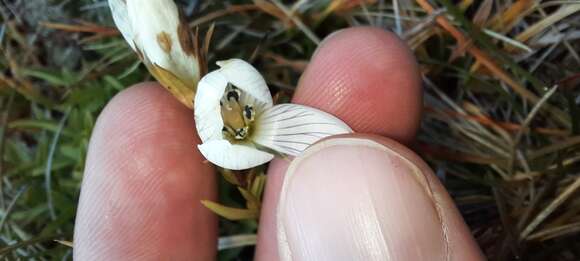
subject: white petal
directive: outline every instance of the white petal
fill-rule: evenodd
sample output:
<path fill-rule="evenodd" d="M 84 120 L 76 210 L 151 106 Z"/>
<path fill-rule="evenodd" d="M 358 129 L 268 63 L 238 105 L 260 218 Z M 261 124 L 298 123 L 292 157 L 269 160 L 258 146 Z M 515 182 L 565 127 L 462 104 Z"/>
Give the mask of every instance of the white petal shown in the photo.
<path fill-rule="evenodd" d="M 114 21 L 117 27 L 121 33 L 125 40 L 126 40 L 133 50 L 136 50 L 135 45 L 135 36 L 131 25 L 128 16 L 128 11 L 127 6 L 125 0 L 109 0 L 109 6 L 111 10 Z"/>
<path fill-rule="evenodd" d="M 234 170 L 239 170 L 251 168 L 265 163 L 273 159 L 274 155 L 256 149 L 250 146 L 231 144 L 225 140 L 214 140 L 202 144 L 198 146 L 199 150 L 206 159 L 214 164 L 223 168 Z"/>
<path fill-rule="evenodd" d="M 267 108 L 272 107 L 273 105 L 271 94 L 265 81 L 261 74 L 250 64 L 240 59 L 229 59 L 231 60 L 220 61 L 216 63 L 221 67 L 220 71 L 229 82 L 262 103 Z"/>
<path fill-rule="evenodd" d="M 181 35 L 182 39 L 186 34 L 180 34 L 178 30 L 189 30 L 186 24 L 182 23 L 177 6 L 173 0 L 126 0 L 129 18 L 134 33 L 139 40 L 136 47 L 141 47 L 145 59 L 152 64 L 155 64 L 171 72 L 184 82 L 192 85 L 196 84 L 199 79 L 199 65 L 193 51 L 193 47 L 188 45 L 183 44 L 190 41 L 179 40 Z"/>
<path fill-rule="evenodd" d="M 199 83 L 195 99 L 194 113 L 197 131 L 202 141 L 205 142 L 209 140 L 223 139 L 222 127 L 224 126 L 221 111 L 220 100 L 222 97 L 228 82 L 219 71 L 214 71 L 204 76 Z"/>
<path fill-rule="evenodd" d="M 294 104 L 279 104 L 263 112 L 258 118 L 255 123 L 255 132 L 253 137 L 253 141 L 258 144 L 269 148 L 281 153 L 294 156 L 298 155 L 311 145 L 323 138 L 334 135 L 340 134 L 351 133 L 351 128 L 334 116 L 325 112 L 306 106 Z"/>

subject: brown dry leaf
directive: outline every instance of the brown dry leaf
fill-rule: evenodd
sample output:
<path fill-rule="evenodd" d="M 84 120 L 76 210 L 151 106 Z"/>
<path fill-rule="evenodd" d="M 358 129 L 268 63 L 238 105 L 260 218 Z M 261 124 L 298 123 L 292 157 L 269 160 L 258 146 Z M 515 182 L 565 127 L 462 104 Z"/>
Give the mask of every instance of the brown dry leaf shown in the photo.
<path fill-rule="evenodd" d="M 465 10 L 470 7 L 473 3 L 473 0 L 464 0 L 458 4 L 460 10 Z"/>
<path fill-rule="evenodd" d="M 68 247 L 73 248 L 73 243 L 72 241 L 58 240 L 53 240 L 56 242 L 60 244 Z"/>
<path fill-rule="evenodd" d="M 541 20 L 535 24 L 529 27 L 523 32 L 516 36 L 515 40 L 520 42 L 525 43 L 533 37 L 545 31 L 549 27 L 555 24 L 565 18 L 579 11 L 580 11 L 580 3 L 575 5 L 564 5 L 557 11 Z M 512 46 L 506 46 L 506 51 L 513 51 L 516 49 Z"/>
<path fill-rule="evenodd" d="M 324 12 L 329 14 L 334 12 L 339 13 L 345 12 L 350 10 L 353 8 L 362 4 L 369 4 L 367 5 L 373 4 L 377 2 L 377 0 L 339 0 L 335 1 L 332 1 L 330 5 L 328 5 L 328 6 Z"/>
<path fill-rule="evenodd" d="M 580 187 L 580 177 L 576 177 L 573 182 L 564 189 L 555 199 L 551 201 L 549 205 L 544 208 L 526 227 L 520 234 L 520 238 L 524 238 L 529 239 L 530 234 L 535 231 L 535 229 L 553 213 L 557 209 L 566 201 L 575 194 L 575 193 Z"/>
<path fill-rule="evenodd" d="M 205 14 L 205 15 L 201 16 L 189 23 L 189 26 L 192 28 L 200 25 L 217 19 L 218 18 L 232 14 L 241 13 L 257 10 L 261 9 L 253 4 L 241 4 L 239 5 L 231 5 L 219 10 Z"/>
<path fill-rule="evenodd" d="M 580 232 L 580 222 L 574 222 L 576 223 L 567 224 L 555 227 L 545 229 L 536 233 L 532 234 L 528 237 L 528 240 L 536 240 L 543 241 L 552 239 L 558 237 L 562 237 L 568 235 L 574 234 Z"/>
<path fill-rule="evenodd" d="M 474 24 L 479 27 L 484 27 L 491 13 L 491 12 L 493 5 L 493 0 L 484 0 L 479 7 L 473 19 L 473 24 Z"/>
<path fill-rule="evenodd" d="M 152 75 L 158 80 L 160 84 L 164 87 L 170 92 L 183 104 L 189 108 L 193 108 L 193 102 L 195 94 L 195 86 L 188 86 L 176 76 L 171 72 L 159 66 L 155 65 L 149 65 L 148 68 Z"/>
<path fill-rule="evenodd" d="M 530 12 L 537 6 L 538 2 L 537 0 L 520 0 L 513 4 L 503 11 L 494 16 L 488 23 L 491 30 L 500 33 L 505 33 L 510 31 L 517 24 Z M 482 74 L 491 75 L 491 72 L 481 67 L 480 61 L 476 61 L 469 70 L 472 72 L 478 74 Z"/>
<path fill-rule="evenodd" d="M 434 146 L 422 143 L 416 145 L 416 149 L 422 154 L 435 159 L 446 160 L 460 162 L 466 162 L 476 164 L 480 164 L 487 165 L 491 164 L 500 165 L 505 165 L 508 163 L 504 160 L 498 159 L 499 158 L 487 157 L 464 153 L 456 151 L 452 151 L 446 148 L 438 146 Z"/>
<path fill-rule="evenodd" d="M 489 25 L 491 30 L 499 32 L 505 32 L 509 31 L 526 15 L 533 10 L 539 1 L 535 0 L 520 0 L 515 3 L 511 5 L 506 9 L 504 11 L 497 14 L 490 20 Z"/>
<path fill-rule="evenodd" d="M 87 33 L 93 33 L 101 35 L 110 36 L 118 35 L 119 31 L 115 28 L 109 27 L 105 27 L 81 21 L 82 25 L 66 24 L 60 23 L 44 22 L 40 23 L 40 25 L 51 29 L 78 33 L 82 32 Z"/>
<path fill-rule="evenodd" d="M 467 48 L 473 43 L 471 41 L 467 41 L 460 44 L 459 44 L 454 48 L 453 49 L 448 60 L 449 63 L 451 63 L 457 59 L 458 58 L 465 56 Z"/>
<path fill-rule="evenodd" d="M 299 72 L 303 72 L 306 68 L 308 64 L 308 61 L 304 60 L 290 60 L 282 56 L 272 52 L 267 52 L 263 54 L 263 57 L 271 59 L 278 65 L 281 66 L 287 66 L 293 69 L 294 71 Z"/>
<path fill-rule="evenodd" d="M 493 0 L 484 0 L 480 5 L 473 19 L 473 24 L 479 27 L 484 27 L 490 15 L 493 5 Z M 466 50 L 472 42 L 471 41 L 467 41 L 457 45 L 453 50 L 448 61 L 451 63 L 458 58 L 465 56 Z M 471 5 L 471 1 L 463 3 L 468 4 Z"/>
<path fill-rule="evenodd" d="M 276 6 L 276 5 L 265 0 L 253 0 L 254 4 L 260 9 L 264 12 L 273 16 L 284 23 L 287 28 L 292 28 L 293 24 L 291 20 L 289 16 L 288 18 L 285 13 Z"/>

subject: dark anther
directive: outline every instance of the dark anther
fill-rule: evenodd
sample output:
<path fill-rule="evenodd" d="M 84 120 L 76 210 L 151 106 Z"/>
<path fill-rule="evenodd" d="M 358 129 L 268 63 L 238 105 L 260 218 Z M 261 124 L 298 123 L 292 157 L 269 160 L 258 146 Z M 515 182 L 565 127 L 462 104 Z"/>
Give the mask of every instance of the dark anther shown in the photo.
<path fill-rule="evenodd" d="M 222 129 L 223 132 L 226 132 L 227 130 L 226 126 L 225 128 L 224 126 Z"/>
<path fill-rule="evenodd" d="M 246 134 L 247 134 L 245 129 L 243 128 L 239 128 L 241 129 L 237 129 L 233 132 L 235 132 L 235 137 L 238 138 L 242 139 L 245 138 Z"/>
<path fill-rule="evenodd" d="M 228 102 L 232 97 L 235 101 L 239 101 L 239 93 L 237 91 L 233 90 L 227 93 L 227 98 Z"/>
<path fill-rule="evenodd" d="M 251 119 L 252 118 L 252 114 L 253 110 L 252 106 L 248 105 L 245 105 L 244 110 L 244 114 L 247 119 Z"/>

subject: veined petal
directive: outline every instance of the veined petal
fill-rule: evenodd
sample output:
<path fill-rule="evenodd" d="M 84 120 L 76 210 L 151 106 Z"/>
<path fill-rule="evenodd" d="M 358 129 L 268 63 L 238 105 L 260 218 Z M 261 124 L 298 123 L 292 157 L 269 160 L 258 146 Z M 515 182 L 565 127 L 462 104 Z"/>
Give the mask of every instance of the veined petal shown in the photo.
<path fill-rule="evenodd" d="M 258 118 L 255 123 L 255 131 L 252 139 L 256 143 L 262 146 L 267 147 L 281 153 L 293 156 L 298 155 L 311 145 L 323 138 L 334 135 L 340 134 L 351 133 L 351 128 L 334 116 L 325 112 L 306 106 L 294 104 L 280 104 L 264 111 Z"/>
<path fill-rule="evenodd" d="M 194 113 L 197 131 L 202 141 L 215 140 L 223 139 L 222 129 L 224 125 L 221 113 L 220 99 L 221 99 L 228 83 L 224 76 L 219 71 L 215 71 L 205 75 L 198 84 L 198 89 L 195 98 Z"/>
<path fill-rule="evenodd" d="M 231 60 L 220 61 L 216 63 L 221 67 L 220 71 L 229 82 L 253 98 L 261 102 L 265 108 L 269 108 L 273 106 L 271 94 L 265 81 L 261 74 L 250 64 L 240 59 L 229 59 Z M 251 100 L 246 102 L 251 103 Z"/>
<path fill-rule="evenodd" d="M 225 140 L 213 140 L 204 143 L 198 146 L 199 150 L 206 159 L 214 164 L 223 168 L 234 170 L 239 170 L 251 168 L 265 163 L 273 159 L 274 155 L 259 150 L 250 146 L 232 144 Z"/>
<path fill-rule="evenodd" d="M 114 22 L 124 38 L 133 50 L 136 51 L 135 42 L 135 35 L 132 27 L 128 17 L 128 12 L 127 5 L 125 0 L 109 0 L 109 6 L 111 10 Z"/>
<path fill-rule="evenodd" d="M 125 0 L 127 4 L 128 16 L 134 35 L 140 40 L 136 43 L 142 54 L 145 62 L 161 67 L 166 70 L 171 72 L 182 81 L 193 89 L 194 89 L 200 76 L 200 72 L 197 54 L 187 25 L 181 20 L 178 8 L 173 0 Z"/>

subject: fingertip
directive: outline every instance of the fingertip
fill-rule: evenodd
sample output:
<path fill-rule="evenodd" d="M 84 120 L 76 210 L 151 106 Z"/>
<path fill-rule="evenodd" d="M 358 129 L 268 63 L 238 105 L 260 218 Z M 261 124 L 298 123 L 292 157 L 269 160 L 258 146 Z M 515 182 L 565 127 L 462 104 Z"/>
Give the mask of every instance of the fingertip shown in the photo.
<path fill-rule="evenodd" d="M 179 259 L 210 260 L 214 258 L 217 233 L 217 222 L 216 217 L 200 204 L 201 199 L 216 199 L 215 177 L 211 166 L 204 164 L 201 156 L 194 147 L 199 141 L 195 134 L 192 112 L 184 106 L 158 85 L 153 83 L 144 83 L 127 89 L 113 98 L 100 115 L 92 135 L 88 153 L 75 227 L 74 252 L 75 259 L 84 260 Z"/>
<path fill-rule="evenodd" d="M 336 32 L 326 39 L 316 52 L 299 82 L 299 85 L 292 102 L 316 107 L 333 114 L 346 122 L 357 132 L 370 133 L 387 136 L 402 142 L 410 142 L 414 137 L 419 125 L 422 103 L 422 94 L 418 66 L 412 53 L 403 41 L 394 34 L 378 28 L 370 27 L 353 27 Z"/>
<path fill-rule="evenodd" d="M 278 250 L 278 246 L 276 238 L 276 218 L 275 211 L 277 207 L 280 194 L 286 171 L 290 161 L 283 159 L 278 159 L 271 162 L 268 168 L 268 172 L 267 185 L 264 192 L 258 235 L 255 257 L 255 261 L 262 261 L 279 260 Z"/>
<path fill-rule="evenodd" d="M 318 108 L 334 115 L 343 120 L 358 133 L 371 133 L 386 136 L 406 144 L 412 141 L 419 126 L 422 103 L 422 94 L 418 66 L 411 51 L 396 35 L 381 29 L 370 27 L 355 27 L 339 31 L 327 37 L 316 51 L 300 80 L 292 102 Z M 276 242 L 275 233 L 276 233 L 275 214 L 282 182 L 289 163 L 276 159 L 270 166 L 261 217 L 257 253 L 257 260 L 276 260 L 278 256 L 277 249 L 268 247 Z"/>
<path fill-rule="evenodd" d="M 379 260 L 483 260 L 481 253 L 451 199 L 427 165 L 411 151 L 393 140 L 378 136 L 362 135 L 338 135 L 316 144 L 295 159 L 288 168 L 280 196 L 277 214 L 277 229 L 280 255 L 283 260 L 291 260 L 309 258 L 320 260 L 353 259 Z"/>

